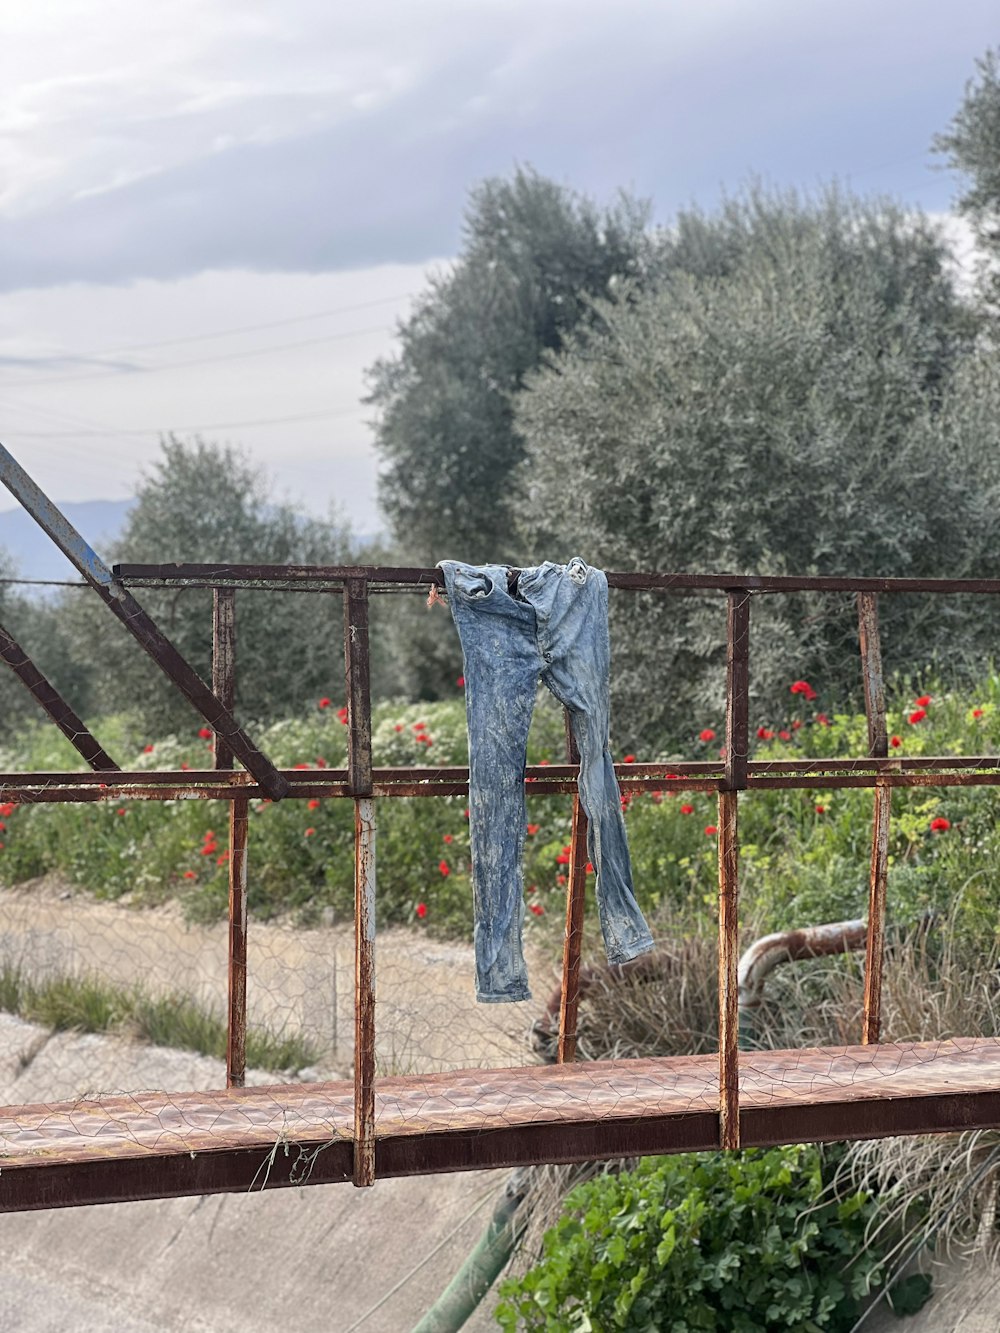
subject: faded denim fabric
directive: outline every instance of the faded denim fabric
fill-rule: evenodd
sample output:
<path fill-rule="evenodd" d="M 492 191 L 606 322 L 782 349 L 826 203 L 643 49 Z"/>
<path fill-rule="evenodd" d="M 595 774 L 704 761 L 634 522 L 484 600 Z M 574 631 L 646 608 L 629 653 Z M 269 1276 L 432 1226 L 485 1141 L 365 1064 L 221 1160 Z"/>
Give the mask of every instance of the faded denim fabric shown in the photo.
<path fill-rule="evenodd" d="M 522 945 L 524 911 L 522 859 L 526 832 L 524 775 L 528 734 L 539 678 L 568 710 L 581 759 L 579 785 L 581 803 L 588 818 L 588 854 L 596 870 L 596 898 L 609 962 L 623 963 L 653 948 L 653 940 L 635 898 L 619 789 L 609 748 L 609 647 L 606 576 L 577 557 L 564 566 L 551 562 L 519 571 L 503 566 L 476 567 L 453 561 L 440 562 L 463 650 L 470 753 L 470 822 L 478 1001 L 511 1002 L 530 998 Z"/>

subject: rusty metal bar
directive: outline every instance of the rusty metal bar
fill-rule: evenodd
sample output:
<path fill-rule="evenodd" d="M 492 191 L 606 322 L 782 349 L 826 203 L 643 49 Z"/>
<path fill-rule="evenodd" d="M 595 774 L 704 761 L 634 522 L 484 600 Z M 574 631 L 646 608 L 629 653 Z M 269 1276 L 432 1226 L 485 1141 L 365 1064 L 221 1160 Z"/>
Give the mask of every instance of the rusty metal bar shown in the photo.
<path fill-rule="evenodd" d="M 1000 594 L 1000 579 L 949 579 L 886 577 L 774 576 L 731 573 L 697 574 L 607 571 L 609 587 L 633 590 L 724 593 L 732 591 L 761 592 L 819 591 L 824 592 L 949 593 Z M 269 582 L 343 584 L 355 578 L 373 584 L 412 587 L 432 584 L 443 587 L 441 569 L 416 567 L 279 565 L 239 563 L 164 563 L 153 564 L 121 563 L 113 567 L 115 577 L 127 582 L 261 585 Z"/>
<path fill-rule="evenodd" d="M 0 479 L 82 575 L 129 632 L 178 688 L 212 728 L 225 736 L 235 755 L 254 776 L 272 799 L 279 799 L 288 793 L 288 784 L 271 762 L 252 742 L 229 711 L 218 702 L 212 692 L 134 598 L 112 574 L 103 562 L 4 447 L 0 444 Z"/>
<path fill-rule="evenodd" d="M 41 673 L 24 650 L 7 630 L 0 625 L 0 655 L 39 705 L 91 767 L 99 772 L 120 771 L 118 766 L 55 688 Z"/>
<path fill-rule="evenodd" d="M 740 1147 L 738 968 L 739 956 L 738 911 L 738 792 L 723 790 L 718 794 L 719 970 L 719 1146 L 725 1150 L 734 1150 Z"/>
<path fill-rule="evenodd" d="M 869 904 L 865 968 L 862 1029 L 862 1044 L 878 1043 L 881 1027 L 881 992 L 884 952 L 884 936 L 889 832 L 891 808 L 891 787 L 881 780 L 875 788 L 871 855 L 869 881 Z"/>
<path fill-rule="evenodd" d="M 375 1182 L 376 1160 L 375 1116 L 375 908 L 376 874 L 374 801 L 368 797 L 355 802 L 355 840 L 356 862 L 355 898 L 355 1018 L 353 1183 L 358 1187 L 372 1186 Z"/>
<path fill-rule="evenodd" d="M 213 692 L 224 708 L 232 712 L 235 702 L 236 664 L 236 624 L 235 587 L 214 587 L 213 592 L 213 635 L 212 684 Z M 216 732 L 214 739 L 214 769 L 219 770 L 228 770 L 233 768 L 233 752 L 225 736 Z"/>
<path fill-rule="evenodd" d="M 370 678 L 370 655 L 368 625 L 368 587 L 363 579 L 351 578 L 344 587 L 345 672 L 348 716 L 348 789 L 355 799 L 355 1016 L 354 1147 L 353 1180 L 357 1187 L 374 1185 L 376 1168 L 374 1115 L 375 1041 L 375 901 L 376 888 L 375 821 L 372 780 Z"/>
<path fill-rule="evenodd" d="M 575 1060 L 577 1040 L 577 1022 L 580 993 L 581 960 L 585 906 L 587 853 L 587 819 L 577 791 L 573 794 L 570 857 L 567 879 L 566 912 L 558 1038 L 558 1062 L 571 1063 Z M 571 765 L 579 765 L 580 756 L 572 730 L 571 717 L 567 710 L 565 717 L 567 759 Z"/>
<path fill-rule="evenodd" d="M 874 757 L 885 757 L 888 753 L 888 738 L 878 616 L 878 598 L 874 592 L 860 592 L 857 596 L 859 635 L 866 715 L 868 728 L 869 754 Z"/>
<path fill-rule="evenodd" d="M 245 1083 L 247 1010 L 246 999 L 247 975 L 247 873 L 248 801 L 244 795 L 232 801 L 229 814 L 229 896 L 228 975 L 227 1066 L 227 1087 L 243 1087 Z"/>
<path fill-rule="evenodd" d="M 729 791 L 742 790 L 747 788 L 749 743 L 749 649 L 750 627 L 750 594 L 745 591 L 728 591 L 727 598 L 727 694 L 725 764 L 725 785 Z"/>
<path fill-rule="evenodd" d="M 869 881 L 869 901 L 863 1003 L 862 1044 L 878 1042 L 881 1026 L 881 991 L 883 968 L 889 833 L 891 810 L 891 788 L 881 774 L 875 785 Z M 877 597 L 873 592 L 860 592 L 857 599 L 860 649 L 870 756 L 883 759 L 888 755 L 888 738 Z"/>

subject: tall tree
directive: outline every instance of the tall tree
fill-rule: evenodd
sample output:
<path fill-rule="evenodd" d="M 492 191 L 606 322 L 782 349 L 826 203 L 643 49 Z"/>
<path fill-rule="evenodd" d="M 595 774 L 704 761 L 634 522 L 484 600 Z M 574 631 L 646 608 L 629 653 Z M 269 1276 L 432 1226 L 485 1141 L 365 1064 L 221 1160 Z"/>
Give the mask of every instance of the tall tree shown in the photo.
<path fill-rule="evenodd" d="M 144 478 L 113 559 L 128 562 L 352 563 L 355 559 L 348 530 L 339 520 L 313 520 L 271 496 L 266 478 L 235 448 L 202 442 L 190 444 L 165 439 L 159 459 Z M 283 593 L 242 589 L 237 596 L 237 710 L 243 719 L 279 718 L 342 688 L 342 613 L 339 600 L 322 593 Z M 89 667 L 89 709 L 101 713 L 139 706 L 151 732 L 191 726 L 195 714 L 97 599 L 66 595 L 58 609 L 70 636 L 72 656 Z M 211 676 L 212 594 L 204 588 L 137 589 L 137 597 L 206 681 Z"/>
<path fill-rule="evenodd" d="M 473 560 L 516 559 L 516 516 L 521 497 L 518 469 L 525 447 L 513 421 L 511 402 L 528 372 L 561 345 L 569 332 L 590 318 L 590 299 L 607 295 L 617 278 L 642 279 L 647 252 L 644 209 L 624 196 L 615 208 L 603 209 L 528 169 L 518 169 L 510 179 L 488 179 L 473 191 L 466 216 L 462 251 L 453 268 L 433 279 L 411 318 L 399 329 L 399 354 L 372 367 L 370 401 L 378 410 L 375 444 L 384 461 L 380 499 L 398 545 L 412 559 L 431 562 L 447 555 Z"/>
<path fill-rule="evenodd" d="M 967 84 L 963 101 L 947 130 L 935 138 L 935 146 L 965 178 L 966 184 L 957 201 L 959 209 L 972 225 L 982 257 L 981 277 L 983 297 L 995 315 L 1000 314 L 1000 51 L 999 47 L 988 50 L 976 63 L 977 73 Z"/>
<path fill-rule="evenodd" d="M 990 415 L 997 403 L 997 376 L 990 363 L 971 359 L 967 314 L 953 291 L 944 245 L 927 222 L 880 202 L 865 203 L 834 193 L 815 203 L 758 191 L 728 203 L 715 218 L 685 215 L 664 242 L 663 279 L 656 290 L 600 306 L 601 324 L 579 335 L 552 367 L 538 372 L 518 401 L 517 424 L 528 443 L 526 529 L 535 553 L 579 549 L 607 567 L 723 572 L 958 575 L 989 570 L 1000 533 L 1000 434 Z M 615 600 L 619 734 L 631 744 L 690 737 L 698 718 L 719 719 L 725 642 L 718 602 L 622 597 Z M 753 678 L 759 708 L 777 721 L 790 702 L 786 685 L 798 675 L 822 681 L 828 703 L 859 680 L 851 605 L 844 599 L 765 599 L 754 609 Z M 933 654 L 958 647 L 954 622 L 928 618 L 927 607 L 887 603 L 886 651 L 890 666 L 924 665 Z M 978 605 L 964 627 L 980 634 L 996 630 Z"/>

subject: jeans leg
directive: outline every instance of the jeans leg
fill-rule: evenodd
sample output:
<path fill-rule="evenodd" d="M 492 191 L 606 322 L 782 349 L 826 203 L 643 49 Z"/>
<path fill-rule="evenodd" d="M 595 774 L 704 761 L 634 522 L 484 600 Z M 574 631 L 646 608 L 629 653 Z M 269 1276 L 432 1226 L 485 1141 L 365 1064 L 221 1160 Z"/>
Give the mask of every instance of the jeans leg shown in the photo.
<path fill-rule="evenodd" d="M 470 833 L 474 904 L 474 935 L 478 1000 L 482 1002 L 514 1002 L 531 998 L 522 944 L 524 908 L 522 859 L 526 833 L 524 776 L 528 736 L 541 664 L 535 640 L 535 616 L 529 605 L 508 596 L 500 572 L 489 566 L 480 571 L 442 561 L 451 607 L 463 648 L 470 759 Z"/>
<path fill-rule="evenodd" d="M 574 560 L 564 571 L 558 566 L 540 584 L 536 596 L 540 640 L 547 664 L 543 680 L 570 713 L 571 726 L 580 754 L 580 800 L 588 819 L 588 853 L 596 871 L 596 895 L 601 926 L 609 962 L 622 963 L 651 950 L 655 945 L 635 896 L 619 787 L 614 771 L 609 740 L 610 649 L 607 620 L 607 581 L 602 572 Z"/>

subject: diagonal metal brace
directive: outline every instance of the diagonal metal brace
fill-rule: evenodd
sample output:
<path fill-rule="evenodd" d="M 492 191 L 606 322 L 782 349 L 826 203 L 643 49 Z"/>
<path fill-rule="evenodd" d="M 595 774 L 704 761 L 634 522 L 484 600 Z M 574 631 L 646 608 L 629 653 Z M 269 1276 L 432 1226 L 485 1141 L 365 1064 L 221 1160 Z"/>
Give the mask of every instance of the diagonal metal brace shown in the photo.
<path fill-rule="evenodd" d="M 227 742 L 233 754 L 248 770 L 272 799 L 276 801 L 289 793 L 289 784 L 269 760 L 253 743 L 233 717 L 135 599 L 112 574 L 109 569 L 6 449 L 0 443 L 0 480 L 31 515 L 102 599 L 106 605 L 221 738 Z"/>
<path fill-rule="evenodd" d="M 120 771 L 120 767 L 106 752 L 89 730 L 55 688 L 39 670 L 25 651 L 4 627 L 0 625 L 0 655 L 29 691 L 35 700 L 95 771 Z"/>

